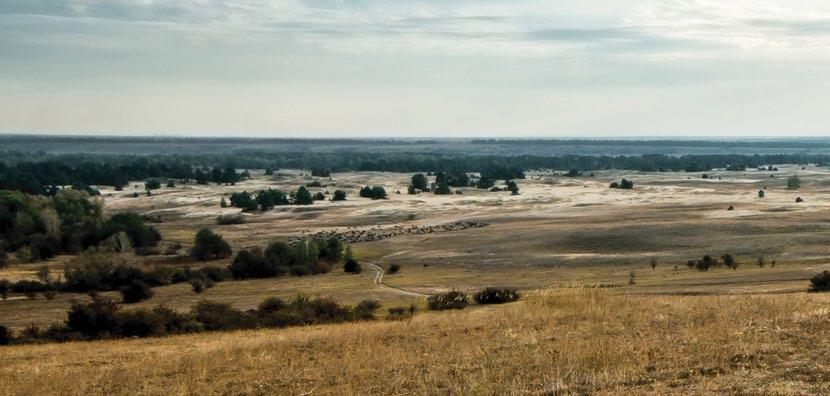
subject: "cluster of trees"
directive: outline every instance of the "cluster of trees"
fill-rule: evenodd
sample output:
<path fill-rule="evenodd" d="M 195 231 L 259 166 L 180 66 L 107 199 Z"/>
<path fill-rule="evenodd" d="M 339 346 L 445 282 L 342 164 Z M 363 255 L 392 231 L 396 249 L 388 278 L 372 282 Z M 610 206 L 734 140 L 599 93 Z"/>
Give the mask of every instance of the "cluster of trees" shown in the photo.
<path fill-rule="evenodd" d="M 290 274 L 296 276 L 326 273 L 342 260 L 353 261 L 350 248 L 336 236 L 292 243 L 274 242 L 264 248 L 241 249 L 228 267 L 205 266 L 197 270 L 157 266 L 150 269 L 130 264 L 121 256 L 108 249 L 91 248 L 65 265 L 62 282 L 54 279 L 46 267 L 39 273 L 40 281 L 24 280 L 14 283 L 0 279 L 0 294 L 5 298 L 9 292 L 22 293 L 33 299 L 39 292 L 50 299 L 58 292 L 83 292 L 120 291 L 125 303 L 140 301 L 152 297 L 152 287 L 181 283 L 190 283 L 194 291 L 199 293 L 219 282 L 231 279 L 265 278 Z M 219 235 L 206 228 L 197 232 L 191 254 L 195 259 L 205 261 L 227 258 L 233 254 L 231 246 Z"/>
<path fill-rule="evenodd" d="M 29 262 L 50 258 L 59 253 L 80 253 L 89 247 L 103 244 L 118 251 L 134 248 L 139 252 L 143 249 L 155 248 L 161 239 L 160 233 L 154 228 L 145 224 L 145 219 L 138 214 L 129 212 L 117 214 L 105 220 L 102 215 L 102 205 L 99 200 L 91 199 L 86 192 L 68 189 L 59 191 L 51 197 L 36 196 L 14 191 L 0 191 L 0 252 L 16 251 L 19 259 Z"/>
<path fill-rule="evenodd" d="M 58 341 L 67 341 L 159 336 L 212 331 L 226 331 L 243 329 L 272 328 L 367 320 L 374 320 L 379 303 L 373 300 L 365 300 L 353 307 L 340 305 L 328 298 L 310 298 L 300 295 L 287 302 L 277 297 L 266 298 L 255 310 L 242 311 L 235 309 L 228 304 L 206 300 L 200 301 L 186 313 L 181 313 L 161 305 L 151 309 L 122 310 L 115 300 L 101 296 L 94 296 L 91 302 L 74 301 L 70 308 L 65 322 L 55 324 L 45 329 L 32 325 L 15 336 L 5 327 L 0 326 L 0 344 L 36 342 L 43 340 Z"/>
<path fill-rule="evenodd" d="M 297 191 L 286 194 L 280 190 L 274 189 L 260 190 L 254 195 L 246 191 L 231 194 L 230 199 L 230 205 L 236 207 L 240 208 L 244 211 L 253 211 L 259 209 L 264 211 L 272 209 L 276 206 L 295 204 L 293 205 L 311 205 L 316 200 L 324 200 L 326 195 L 321 192 L 312 195 L 305 186 L 300 186 Z M 224 208 L 227 204 L 223 197 L 220 203 Z M 345 193 L 339 190 L 343 195 L 341 200 L 345 200 Z"/>
<path fill-rule="evenodd" d="M 264 250 L 259 247 L 241 250 L 234 259 L 229 269 L 234 278 L 238 279 L 275 277 L 290 274 L 296 276 L 302 276 L 312 274 L 320 274 L 330 272 L 335 264 L 339 263 L 344 256 L 345 250 L 345 245 L 338 237 L 330 237 L 325 239 L 304 240 L 291 244 L 281 241 L 272 242 Z"/>
<path fill-rule="evenodd" d="M 610 188 L 615 189 L 633 189 L 634 187 L 634 182 L 624 178 L 619 182 L 615 181 L 610 184 Z"/>
<path fill-rule="evenodd" d="M 435 182 L 430 185 L 427 175 L 420 173 L 413 174 L 408 190 L 408 194 L 415 194 L 421 191 L 431 191 L 435 194 L 440 195 L 445 195 L 452 194 L 452 187 L 474 187 L 480 189 L 491 189 L 491 191 L 501 191 L 501 188 L 494 188 L 496 177 L 490 174 L 482 172 L 479 178 L 474 180 L 465 172 L 437 172 L 435 175 Z M 510 177 L 506 179 L 506 189 L 517 195 L 519 190 L 517 185 Z M 522 179 L 525 174 L 521 173 Z"/>
<path fill-rule="evenodd" d="M 384 187 L 376 185 L 374 186 L 369 186 L 367 185 L 360 189 L 359 194 L 360 197 L 373 199 L 387 199 L 387 193 Z"/>
<path fill-rule="evenodd" d="M 106 291 L 120 291 L 125 304 L 148 299 L 152 296 L 152 287 L 181 283 L 197 283 L 203 287 L 211 287 L 213 283 L 229 279 L 231 275 L 227 268 L 211 267 L 203 267 L 197 270 L 192 270 L 188 267 L 182 268 L 175 268 L 167 266 L 157 266 L 150 269 L 128 263 L 120 256 L 104 250 L 92 248 L 83 254 L 76 257 L 65 266 L 62 280 L 57 279 L 46 266 L 37 271 L 39 280 L 22 280 L 15 282 L 0 279 L 0 297 L 5 299 L 10 292 L 19 293 L 33 299 L 40 293 L 49 300 L 59 292 L 92 293 Z"/>
<path fill-rule="evenodd" d="M 720 268 L 723 265 L 730 269 L 737 270 L 739 263 L 734 257 L 729 254 L 724 254 L 720 260 L 709 255 L 705 255 L 701 260 L 688 260 L 686 265 L 690 268 L 694 268 L 703 272 L 707 271 L 711 268 L 716 267 Z M 760 263 L 764 262 L 761 259 Z M 758 264 L 762 266 L 764 264 Z"/>

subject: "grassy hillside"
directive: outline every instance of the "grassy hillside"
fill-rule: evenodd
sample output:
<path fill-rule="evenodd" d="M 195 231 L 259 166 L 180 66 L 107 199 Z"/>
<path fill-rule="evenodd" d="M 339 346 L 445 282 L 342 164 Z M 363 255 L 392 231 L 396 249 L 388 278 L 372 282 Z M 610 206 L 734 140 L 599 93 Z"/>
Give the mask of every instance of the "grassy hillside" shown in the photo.
<path fill-rule="evenodd" d="M 420 314 L 408 322 L 376 322 L 271 330 L 189 335 L 155 339 L 3 347 L 0 368 L 0 395 L 80 394 L 503 394 L 546 393 L 553 394 L 610 393 L 691 394 L 723 393 L 826 394 L 830 391 L 830 310 L 830 294 L 641 297 L 619 295 L 596 289 L 554 289 L 533 294 L 518 303 L 457 312 Z"/>

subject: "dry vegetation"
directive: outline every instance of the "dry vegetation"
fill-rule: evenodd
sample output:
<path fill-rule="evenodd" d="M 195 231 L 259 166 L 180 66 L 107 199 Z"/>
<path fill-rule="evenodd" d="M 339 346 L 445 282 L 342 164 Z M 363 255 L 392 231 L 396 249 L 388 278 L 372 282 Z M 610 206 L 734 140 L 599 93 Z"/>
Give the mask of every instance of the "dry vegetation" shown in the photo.
<path fill-rule="evenodd" d="M 133 185 L 121 192 L 103 190 L 106 211 L 133 210 L 162 219 L 157 225 L 166 241 L 181 242 L 183 256 L 198 229 L 207 226 L 226 237 L 236 251 L 273 240 L 331 231 L 367 231 L 398 227 L 428 227 L 459 221 L 480 221 L 488 226 L 445 232 L 397 235 L 383 240 L 353 244 L 354 254 L 365 265 L 362 275 L 345 275 L 340 268 L 326 275 L 222 282 L 198 296 L 185 284 L 155 288 L 155 297 L 132 307 L 164 305 L 183 311 L 202 298 L 226 302 L 245 311 L 269 296 L 289 297 L 302 293 L 352 304 L 367 298 L 380 300 L 385 307 L 424 305 L 423 295 L 456 289 L 470 293 L 488 286 L 515 286 L 528 296 L 517 303 L 489 307 L 474 306 L 461 312 L 419 313 L 409 321 L 385 321 L 283 329 L 200 334 L 153 339 L 0 347 L 0 394 L 543 394 L 623 393 L 680 394 L 829 394 L 830 294 L 806 293 L 811 276 L 829 268 L 830 172 L 819 168 L 780 167 L 781 172 L 709 172 L 708 180 L 695 173 L 640 174 L 629 172 L 597 172 L 596 177 L 563 178 L 541 171 L 520 182 L 521 196 L 464 188 L 464 195 L 406 195 L 409 174 L 369 173 L 334 174 L 327 190 L 344 189 L 350 193 L 346 202 L 317 201 L 312 207 L 282 207 L 265 213 L 245 214 L 245 224 L 216 225 L 218 215 L 236 213 L 239 209 L 218 207 L 220 198 L 230 192 L 270 187 L 292 190 L 313 178 L 289 171 L 270 178 L 253 171 L 254 179 L 231 186 L 182 185 L 158 190 L 155 195 L 132 198 Z M 64 319 L 70 299 L 85 296 L 63 294 L 50 301 L 15 296 L 0 303 L 0 324 L 19 330 L 32 323 L 43 326 Z M 734 255 L 742 265 L 735 271 L 723 267 L 702 273 L 686 267 L 686 260 L 727 253 Z M 129 257 L 146 265 L 199 266 L 190 259 L 171 256 Z M 0 270 L 0 278 L 33 278 L 39 265 L 14 264 Z M 390 200 L 358 199 L 356 190 L 366 185 L 386 185 Z M 637 183 L 634 191 L 610 190 L 607 183 L 624 177 Z M 785 177 L 798 172 L 803 183 L 800 191 L 787 191 Z M 378 279 L 376 268 L 399 263 L 401 272 Z M 59 271 L 68 257 L 58 257 L 46 264 Z M 768 261 L 764 269 L 755 264 L 760 255 Z M 766 198 L 758 199 L 757 191 L 766 187 Z M 585 289 L 591 285 L 605 285 L 606 289 Z M 230 258 L 210 265 L 228 265 Z"/>
<path fill-rule="evenodd" d="M 0 393 L 9 395 L 58 394 L 433 394 L 615 393 L 694 394 L 726 393 L 747 394 L 827 394 L 830 390 L 830 355 L 828 295 L 812 294 L 749 296 L 621 296 L 602 289 L 553 289 L 530 296 L 524 302 L 457 312 L 418 315 L 408 322 L 376 322 L 302 328 L 191 335 L 153 339 L 6 347 L 0 368 Z"/>

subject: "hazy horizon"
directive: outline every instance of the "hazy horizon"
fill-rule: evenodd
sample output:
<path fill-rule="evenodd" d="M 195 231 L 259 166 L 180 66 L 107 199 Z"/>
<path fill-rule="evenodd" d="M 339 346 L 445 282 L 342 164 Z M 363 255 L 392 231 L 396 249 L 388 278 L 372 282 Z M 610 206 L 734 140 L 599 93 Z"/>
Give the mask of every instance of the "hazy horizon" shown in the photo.
<path fill-rule="evenodd" d="M 13 0 L 0 2 L 0 133 L 183 136 L 414 138 L 455 137 L 554 138 L 778 138 L 827 136 L 828 115 L 823 106 L 830 100 L 830 3 L 815 0 L 777 1 L 630 1 L 590 0 L 579 2 L 524 0 L 506 3 L 493 1 L 419 2 L 308 0 L 279 1 L 241 0 L 222 2 L 191 0 L 172 3 L 140 0 L 55 0 L 34 2 Z"/>

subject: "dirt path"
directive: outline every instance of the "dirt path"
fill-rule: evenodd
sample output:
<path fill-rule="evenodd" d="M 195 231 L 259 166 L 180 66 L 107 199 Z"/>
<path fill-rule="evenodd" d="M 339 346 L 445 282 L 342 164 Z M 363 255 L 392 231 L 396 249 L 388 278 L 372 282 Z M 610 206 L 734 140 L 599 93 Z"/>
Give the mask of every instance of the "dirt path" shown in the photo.
<path fill-rule="evenodd" d="M 383 268 L 373 263 L 368 262 L 364 264 L 373 271 L 374 275 L 373 283 L 378 287 L 401 295 L 415 297 L 430 297 L 430 294 L 426 294 L 409 291 L 399 288 L 387 285 L 383 283 L 383 277 L 385 273 Z"/>

